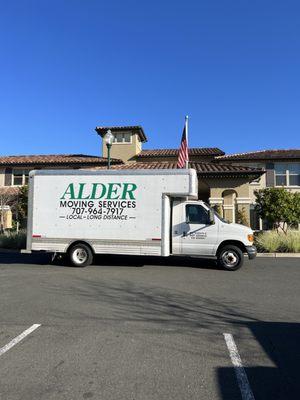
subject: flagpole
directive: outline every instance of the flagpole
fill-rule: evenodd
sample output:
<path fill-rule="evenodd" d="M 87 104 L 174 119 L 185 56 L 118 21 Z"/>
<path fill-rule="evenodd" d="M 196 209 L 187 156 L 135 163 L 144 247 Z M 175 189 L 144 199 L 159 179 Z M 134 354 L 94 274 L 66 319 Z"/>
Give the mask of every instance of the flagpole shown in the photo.
<path fill-rule="evenodd" d="M 185 118 L 185 130 L 186 134 L 187 150 L 188 148 L 188 115 L 186 115 Z M 189 162 L 190 161 L 186 160 L 186 164 L 185 166 L 187 170 L 189 167 Z"/>

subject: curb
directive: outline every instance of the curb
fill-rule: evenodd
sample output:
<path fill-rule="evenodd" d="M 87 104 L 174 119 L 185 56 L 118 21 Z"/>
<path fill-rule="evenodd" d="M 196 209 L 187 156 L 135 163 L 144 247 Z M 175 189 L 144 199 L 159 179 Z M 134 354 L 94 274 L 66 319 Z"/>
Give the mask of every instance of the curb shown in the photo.
<path fill-rule="evenodd" d="M 274 258 L 300 258 L 300 253 L 257 253 L 257 257 Z"/>

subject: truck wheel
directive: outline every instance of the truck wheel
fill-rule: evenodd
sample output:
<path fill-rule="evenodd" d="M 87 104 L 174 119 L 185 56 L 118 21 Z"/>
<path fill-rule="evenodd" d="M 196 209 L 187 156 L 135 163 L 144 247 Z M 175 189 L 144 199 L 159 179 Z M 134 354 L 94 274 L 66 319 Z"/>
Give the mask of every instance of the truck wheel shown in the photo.
<path fill-rule="evenodd" d="M 218 265 L 227 270 L 232 271 L 233 271 L 237 270 L 242 267 L 244 259 L 244 257 L 243 253 L 239 247 L 232 245 L 227 245 L 222 248 L 221 249 L 218 255 Z"/>
<path fill-rule="evenodd" d="M 89 246 L 86 245 L 82 243 L 82 244 L 78 243 L 70 248 L 69 253 L 69 257 L 70 261 L 74 266 L 79 267 L 83 267 L 87 266 L 91 264 L 93 260 L 93 254 Z"/>

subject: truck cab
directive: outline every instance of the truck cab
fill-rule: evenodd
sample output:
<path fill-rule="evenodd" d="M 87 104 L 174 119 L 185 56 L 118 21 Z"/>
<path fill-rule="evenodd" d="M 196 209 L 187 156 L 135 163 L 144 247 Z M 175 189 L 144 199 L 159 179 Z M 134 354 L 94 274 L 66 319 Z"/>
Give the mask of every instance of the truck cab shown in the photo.
<path fill-rule="evenodd" d="M 243 263 L 243 254 L 246 253 L 250 260 L 256 256 L 256 250 L 253 244 L 253 231 L 248 227 L 238 224 L 230 223 L 222 218 L 211 208 L 205 202 L 192 200 L 184 201 L 179 199 L 172 202 L 172 224 L 171 228 L 172 248 L 172 254 L 197 257 L 213 258 L 217 257 L 218 263 L 224 268 L 230 270 L 235 270 L 241 267 Z"/>

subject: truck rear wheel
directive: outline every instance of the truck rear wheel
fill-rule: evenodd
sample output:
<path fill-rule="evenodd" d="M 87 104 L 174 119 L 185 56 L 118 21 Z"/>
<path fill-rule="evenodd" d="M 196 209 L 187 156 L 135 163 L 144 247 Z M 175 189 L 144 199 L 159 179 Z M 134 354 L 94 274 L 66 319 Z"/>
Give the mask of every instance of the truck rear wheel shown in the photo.
<path fill-rule="evenodd" d="M 87 266 L 91 264 L 93 260 L 93 254 L 90 248 L 90 247 L 83 243 L 78 243 L 71 247 L 69 251 L 69 259 L 72 265 L 78 267 L 83 267 Z"/>
<path fill-rule="evenodd" d="M 238 269 L 242 267 L 244 259 L 244 256 L 242 251 L 239 247 L 232 245 L 227 245 L 222 248 L 221 249 L 218 254 L 218 265 L 227 270 L 232 271 L 238 270 Z"/>

